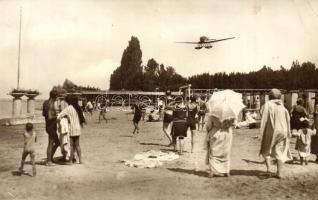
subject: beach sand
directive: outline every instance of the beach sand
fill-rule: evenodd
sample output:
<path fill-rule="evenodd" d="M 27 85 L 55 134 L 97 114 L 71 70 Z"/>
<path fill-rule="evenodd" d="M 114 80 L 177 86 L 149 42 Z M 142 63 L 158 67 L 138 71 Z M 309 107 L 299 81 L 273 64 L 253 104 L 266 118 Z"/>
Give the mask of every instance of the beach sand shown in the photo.
<path fill-rule="evenodd" d="M 189 136 L 185 142 L 185 154 L 176 160 L 164 163 L 164 165 L 157 168 L 147 169 L 131 168 L 124 165 L 120 160 L 132 159 L 135 154 L 143 151 L 152 150 L 168 151 L 172 149 L 166 146 L 168 142 L 162 131 L 162 122 L 140 122 L 141 132 L 133 137 L 132 115 L 122 111 L 111 110 L 107 115 L 109 122 L 98 123 L 98 112 L 94 113 L 93 117 L 88 116 L 88 124 L 84 127 L 80 141 L 82 150 L 84 164 L 44 166 L 46 156 L 47 138 L 43 124 L 36 124 L 35 127 L 39 137 L 36 145 L 37 177 L 32 177 L 25 175 L 17 176 L 23 144 L 23 126 L 5 127 L 0 127 L 0 200 L 20 199 L 41 200 L 65 199 L 72 200 L 128 199 L 132 200 L 153 199 L 251 199 L 318 199 L 318 164 L 310 162 L 308 166 L 301 166 L 297 163 L 285 165 L 284 179 L 266 178 L 261 174 L 266 170 L 262 158 L 258 156 L 260 142 L 258 129 L 238 129 L 234 131 L 231 167 L 231 178 L 207 178 L 207 167 L 204 163 L 205 153 L 203 146 L 205 131 L 197 132 L 195 152 L 191 154 Z M 31 165 L 26 165 L 25 170 L 31 173 Z M 293 149 L 293 157 L 298 155 Z M 292 149 L 296 141 L 292 140 Z M 60 156 L 59 148 L 56 157 Z M 271 170 L 276 170 L 274 165 Z"/>

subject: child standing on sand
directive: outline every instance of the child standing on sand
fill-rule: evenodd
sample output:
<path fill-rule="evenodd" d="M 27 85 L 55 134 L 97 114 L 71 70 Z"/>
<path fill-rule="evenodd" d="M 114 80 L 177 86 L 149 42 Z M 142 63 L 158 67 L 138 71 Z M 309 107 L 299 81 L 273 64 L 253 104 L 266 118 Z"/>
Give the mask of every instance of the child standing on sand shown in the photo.
<path fill-rule="evenodd" d="M 22 171 L 23 173 L 23 169 L 26 157 L 29 155 L 30 155 L 31 159 L 33 172 L 33 176 L 36 176 L 35 159 L 35 153 L 34 144 L 36 141 L 37 140 L 36 133 L 33 129 L 33 124 L 31 123 L 27 123 L 26 125 L 26 129 L 24 135 L 24 147 L 22 155 L 21 165 L 19 169 L 21 173 Z"/>
<path fill-rule="evenodd" d="M 309 123 L 308 119 L 304 118 L 302 119 L 304 128 L 299 130 L 300 131 L 293 132 L 293 135 L 297 136 L 296 146 L 296 150 L 298 150 L 300 158 L 300 163 L 302 166 L 304 162 L 306 166 L 307 164 L 308 166 L 308 162 L 311 152 L 311 137 L 314 135 L 316 135 L 316 129 L 310 129 L 309 127 Z"/>

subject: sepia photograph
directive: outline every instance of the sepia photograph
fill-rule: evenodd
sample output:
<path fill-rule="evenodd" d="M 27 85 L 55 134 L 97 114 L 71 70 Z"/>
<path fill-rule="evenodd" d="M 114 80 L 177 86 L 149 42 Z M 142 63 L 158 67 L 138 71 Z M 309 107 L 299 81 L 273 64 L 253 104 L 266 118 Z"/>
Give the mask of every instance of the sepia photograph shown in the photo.
<path fill-rule="evenodd" d="M 318 200 L 318 83 L 318 1 L 313 0 L 69 0 L 0 0 L 0 73 L 0 151 L 0 200 L 213 200 Z"/>

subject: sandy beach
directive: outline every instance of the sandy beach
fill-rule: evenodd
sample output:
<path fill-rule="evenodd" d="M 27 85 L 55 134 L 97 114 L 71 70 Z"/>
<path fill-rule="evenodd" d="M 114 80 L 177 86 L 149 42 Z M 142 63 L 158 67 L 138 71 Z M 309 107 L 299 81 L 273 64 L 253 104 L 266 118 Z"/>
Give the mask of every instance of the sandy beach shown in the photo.
<path fill-rule="evenodd" d="M 261 174 L 266 170 L 262 158 L 258 156 L 260 138 L 258 129 L 235 129 L 232 152 L 231 177 L 227 178 L 207 178 L 207 167 L 204 163 L 205 153 L 203 146 L 205 132 L 201 131 L 197 132 L 195 152 L 189 154 L 190 146 L 189 136 L 185 142 L 185 153 L 179 159 L 165 163 L 158 168 L 144 169 L 127 167 L 120 161 L 133 158 L 136 153 L 151 150 L 169 151 L 172 149 L 166 146 L 168 142 L 162 131 L 162 122 L 140 122 L 141 132 L 137 135 L 133 136 L 132 114 L 114 109 L 107 113 L 108 123 L 98 123 L 98 113 L 88 117 L 88 124 L 84 127 L 80 141 L 83 154 L 83 164 L 45 166 L 47 138 L 43 124 L 36 124 L 35 127 L 38 134 L 38 141 L 36 145 L 37 177 L 31 177 L 26 174 L 21 176 L 17 175 L 23 144 L 22 132 L 25 126 L 0 127 L 0 200 L 20 199 L 37 200 L 47 199 L 51 200 L 60 199 L 77 200 L 122 199 L 138 200 L 145 199 L 261 199 L 318 199 L 317 181 L 318 177 L 318 165 L 311 161 L 308 166 L 301 166 L 298 162 L 285 165 L 284 179 L 267 178 Z M 293 138 L 292 143 L 293 156 L 299 157 L 294 149 L 295 142 Z M 26 172 L 31 172 L 31 165 L 25 165 Z M 58 148 L 57 158 L 61 155 Z M 277 170 L 273 164 L 272 171 Z M 311 160 L 316 159 L 313 155 Z"/>

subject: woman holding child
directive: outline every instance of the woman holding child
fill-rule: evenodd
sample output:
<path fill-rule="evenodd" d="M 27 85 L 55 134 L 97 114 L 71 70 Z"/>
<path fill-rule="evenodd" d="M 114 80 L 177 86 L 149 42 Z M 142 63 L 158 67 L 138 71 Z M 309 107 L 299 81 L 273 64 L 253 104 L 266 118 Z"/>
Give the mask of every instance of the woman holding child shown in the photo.
<path fill-rule="evenodd" d="M 301 118 L 304 118 L 308 116 L 307 112 L 304 106 L 304 102 L 302 98 L 298 98 L 296 104 L 298 105 L 294 105 L 290 113 L 291 113 L 290 123 L 292 132 L 298 131 L 298 130 L 303 128 L 303 124 L 301 120 Z"/>
<path fill-rule="evenodd" d="M 70 95 L 66 96 L 65 101 L 67 102 L 68 106 L 59 113 L 57 117 L 58 120 L 62 119 L 63 117 L 67 117 L 69 121 L 70 140 L 71 152 L 70 159 L 70 163 L 74 162 L 74 152 L 76 151 L 79 160 L 79 164 L 83 163 L 82 162 L 81 150 L 79 142 L 80 137 L 81 133 L 81 128 L 85 122 L 85 119 L 82 110 L 79 105 L 78 102 L 78 97 L 74 95 Z"/>

